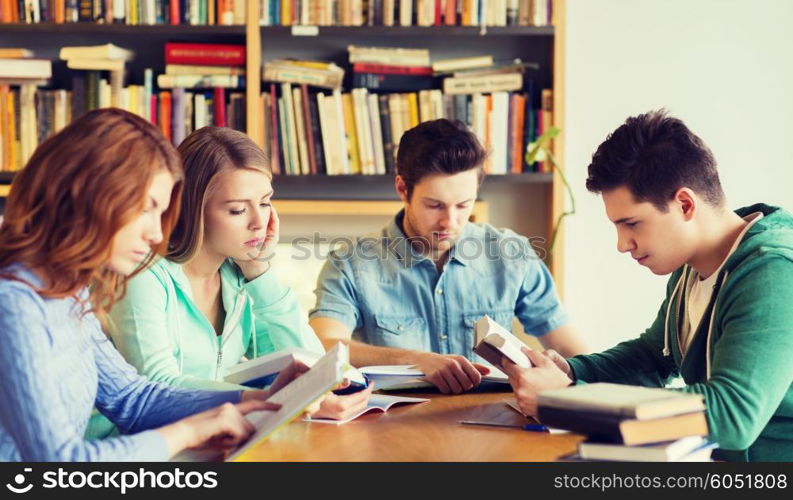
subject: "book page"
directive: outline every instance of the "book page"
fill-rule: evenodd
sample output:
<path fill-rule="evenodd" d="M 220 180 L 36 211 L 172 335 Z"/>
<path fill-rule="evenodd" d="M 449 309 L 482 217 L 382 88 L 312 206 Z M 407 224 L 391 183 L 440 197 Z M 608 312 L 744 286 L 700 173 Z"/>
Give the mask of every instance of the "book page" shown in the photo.
<path fill-rule="evenodd" d="M 298 417 L 307 407 L 331 390 L 341 382 L 345 371 L 349 365 L 349 355 L 347 345 L 339 343 L 307 372 L 295 379 L 267 400 L 283 405 L 277 412 L 254 412 L 245 416 L 257 429 L 248 441 L 232 453 L 228 460 L 233 460 L 283 425 Z"/>

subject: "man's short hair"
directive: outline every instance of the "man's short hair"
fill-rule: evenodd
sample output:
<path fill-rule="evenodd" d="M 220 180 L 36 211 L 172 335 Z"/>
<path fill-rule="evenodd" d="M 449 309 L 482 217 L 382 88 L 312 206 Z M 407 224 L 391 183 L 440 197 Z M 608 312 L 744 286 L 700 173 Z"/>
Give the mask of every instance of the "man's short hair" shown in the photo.
<path fill-rule="evenodd" d="M 451 175 L 474 169 L 479 169 L 479 182 L 483 177 L 482 165 L 488 155 L 474 134 L 461 122 L 442 119 L 425 122 L 405 132 L 400 140 L 397 156 L 397 174 L 402 177 L 406 187 L 408 199 L 412 196 L 414 186 L 425 176 L 437 173 Z"/>
<path fill-rule="evenodd" d="M 597 149 L 588 168 L 587 189 L 595 193 L 607 192 L 622 186 L 627 187 L 638 202 L 651 202 L 659 210 L 666 211 L 669 203 L 680 188 L 687 187 L 695 191 L 714 207 L 723 205 L 725 198 L 716 168 L 716 162 L 710 149 L 681 120 L 668 116 L 665 110 L 661 109 L 629 118 L 606 139 Z"/>

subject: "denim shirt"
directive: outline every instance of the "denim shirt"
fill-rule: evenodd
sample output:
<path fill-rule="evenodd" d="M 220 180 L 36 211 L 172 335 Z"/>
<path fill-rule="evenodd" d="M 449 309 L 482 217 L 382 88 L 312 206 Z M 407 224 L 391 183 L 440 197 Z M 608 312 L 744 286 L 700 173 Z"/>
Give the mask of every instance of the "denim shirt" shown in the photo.
<path fill-rule="evenodd" d="M 471 360 L 482 361 L 474 352 L 474 322 L 486 314 L 510 331 L 513 317 L 518 317 L 527 333 L 540 337 L 568 322 L 567 314 L 560 303 L 550 274 L 524 237 L 505 229 L 497 229 L 490 225 L 467 223 L 457 243 L 451 248 L 448 260 L 440 271 L 432 260 L 417 251 L 400 229 L 404 212 L 400 212 L 388 225 L 379 232 L 332 250 L 318 278 L 316 307 L 309 313 L 311 318 L 326 317 L 340 321 L 353 331 L 353 339 L 373 345 L 462 355 Z"/>

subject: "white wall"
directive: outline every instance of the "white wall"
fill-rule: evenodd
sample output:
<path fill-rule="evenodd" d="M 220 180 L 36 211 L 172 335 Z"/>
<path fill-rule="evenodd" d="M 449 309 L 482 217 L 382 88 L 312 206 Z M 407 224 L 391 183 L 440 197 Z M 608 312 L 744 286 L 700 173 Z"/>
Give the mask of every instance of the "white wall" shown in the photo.
<path fill-rule="evenodd" d="M 793 0 L 568 0 L 566 110 L 566 169 L 575 190 L 578 214 L 567 221 L 565 299 L 577 325 L 592 347 L 599 350 L 636 335 L 651 323 L 663 296 L 665 278 L 655 276 L 616 251 L 616 234 L 605 216 L 601 200 L 585 191 L 586 168 L 597 145 L 628 116 L 663 107 L 682 120 L 714 150 L 729 203 L 735 208 L 761 200 L 793 209 L 793 23 Z"/>

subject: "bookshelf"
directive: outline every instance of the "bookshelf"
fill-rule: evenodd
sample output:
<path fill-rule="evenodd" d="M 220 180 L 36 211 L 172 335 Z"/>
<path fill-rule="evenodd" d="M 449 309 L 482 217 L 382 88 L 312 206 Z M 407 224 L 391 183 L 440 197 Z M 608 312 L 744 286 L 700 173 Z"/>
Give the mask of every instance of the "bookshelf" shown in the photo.
<path fill-rule="evenodd" d="M 163 45 L 170 41 L 246 44 L 246 124 L 247 131 L 254 139 L 259 137 L 259 96 L 263 87 L 260 78 L 262 62 L 285 57 L 328 60 L 348 69 L 346 49 L 348 45 L 396 46 L 430 49 L 433 57 L 446 58 L 488 54 L 499 60 L 516 58 L 539 63 L 541 69 L 531 75 L 539 88 L 553 88 L 554 124 L 564 130 L 564 62 L 565 0 L 554 0 L 554 26 L 542 27 L 515 26 L 501 27 L 449 26 L 425 27 L 342 26 L 296 27 L 259 25 L 259 0 L 245 0 L 246 24 L 232 26 L 140 25 L 78 23 L 0 24 L 0 47 L 24 47 L 33 50 L 36 56 L 53 60 L 53 87 L 70 88 L 69 72 L 57 57 L 59 47 L 69 45 L 92 45 L 110 42 L 134 50 L 135 58 L 127 64 L 129 83 L 142 84 L 143 68 L 151 67 L 157 75 L 164 71 Z M 491 223 L 511 227 L 523 234 L 549 237 L 555 221 L 564 208 L 563 186 L 557 174 L 488 175 L 481 191 L 481 199 L 488 203 Z M 310 176 L 279 175 L 275 182 L 279 198 L 289 201 L 291 209 L 306 215 L 322 206 L 317 200 L 355 201 L 378 200 L 395 200 L 392 175 Z M 562 255 L 563 237 L 560 232 L 549 267 L 559 286 L 563 283 Z M 10 183 L 14 174 L 0 172 L 0 211 Z M 557 139 L 553 147 L 557 158 L 562 161 L 562 139 Z"/>

